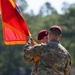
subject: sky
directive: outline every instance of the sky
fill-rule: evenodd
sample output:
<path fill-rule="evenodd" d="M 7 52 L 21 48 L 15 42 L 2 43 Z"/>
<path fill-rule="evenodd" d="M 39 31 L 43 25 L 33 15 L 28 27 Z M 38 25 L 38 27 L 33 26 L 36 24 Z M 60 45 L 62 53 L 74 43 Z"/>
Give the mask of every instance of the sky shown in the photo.
<path fill-rule="evenodd" d="M 50 2 L 52 7 L 54 7 L 60 15 L 62 13 L 61 9 L 63 5 L 63 2 L 66 2 L 70 4 L 75 3 L 75 0 L 26 0 L 26 1 L 28 5 L 27 11 L 30 12 L 28 11 L 33 10 L 35 15 L 37 15 L 39 13 L 40 7 L 44 5 L 46 2 Z"/>

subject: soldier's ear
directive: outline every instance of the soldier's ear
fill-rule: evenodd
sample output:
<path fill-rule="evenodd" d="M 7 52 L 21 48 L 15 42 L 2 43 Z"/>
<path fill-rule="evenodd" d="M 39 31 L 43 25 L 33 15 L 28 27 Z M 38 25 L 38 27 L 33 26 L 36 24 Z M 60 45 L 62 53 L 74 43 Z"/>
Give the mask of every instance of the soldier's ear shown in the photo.
<path fill-rule="evenodd" d="M 60 35 L 58 39 L 59 41 L 61 39 L 62 35 Z"/>
<path fill-rule="evenodd" d="M 61 38 L 61 35 L 60 35 L 58 36 L 57 37 L 58 42 Z"/>
<path fill-rule="evenodd" d="M 63 35 L 60 35 L 60 39 L 62 36 Z"/>

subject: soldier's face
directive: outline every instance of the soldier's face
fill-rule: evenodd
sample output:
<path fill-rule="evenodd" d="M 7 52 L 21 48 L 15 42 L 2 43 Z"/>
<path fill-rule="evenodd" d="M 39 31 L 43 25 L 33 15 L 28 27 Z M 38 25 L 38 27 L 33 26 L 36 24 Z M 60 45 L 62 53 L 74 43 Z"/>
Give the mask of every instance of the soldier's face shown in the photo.
<path fill-rule="evenodd" d="M 38 41 L 41 43 L 47 43 L 48 41 L 48 36 L 43 37 L 41 40 Z"/>

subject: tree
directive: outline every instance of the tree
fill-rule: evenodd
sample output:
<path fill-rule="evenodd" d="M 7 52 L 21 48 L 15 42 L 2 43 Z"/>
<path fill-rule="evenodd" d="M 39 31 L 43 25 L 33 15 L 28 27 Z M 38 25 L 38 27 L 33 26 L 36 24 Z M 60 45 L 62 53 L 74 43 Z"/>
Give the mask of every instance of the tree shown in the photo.
<path fill-rule="evenodd" d="M 39 11 L 41 15 L 46 15 L 57 14 L 57 11 L 53 8 L 49 2 L 46 2 L 40 9 L 40 11 Z"/>
<path fill-rule="evenodd" d="M 69 6 L 70 5 L 66 2 L 63 2 L 63 5 L 61 9 L 63 12 L 64 13 L 65 13 Z"/>

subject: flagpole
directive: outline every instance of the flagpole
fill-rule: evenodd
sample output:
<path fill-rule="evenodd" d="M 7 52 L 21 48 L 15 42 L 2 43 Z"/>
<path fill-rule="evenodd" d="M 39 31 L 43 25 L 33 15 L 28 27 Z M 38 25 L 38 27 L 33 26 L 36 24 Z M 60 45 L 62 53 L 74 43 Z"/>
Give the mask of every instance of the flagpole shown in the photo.
<path fill-rule="evenodd" d="M 3 30 L 3 23 L 2 12 L 2 3 L 1 5 L 2 1 L 0 0 L 0 12 L 1 20 L 2 24 L 1 22 L 2 26 L 2 28 Z M 2 33 L 4 34 L 4 31 L 2 30 L 3 32 Z M 3 38 L 4 40 L 4 36 L 3 34 Z"/>

